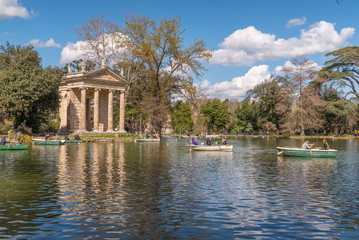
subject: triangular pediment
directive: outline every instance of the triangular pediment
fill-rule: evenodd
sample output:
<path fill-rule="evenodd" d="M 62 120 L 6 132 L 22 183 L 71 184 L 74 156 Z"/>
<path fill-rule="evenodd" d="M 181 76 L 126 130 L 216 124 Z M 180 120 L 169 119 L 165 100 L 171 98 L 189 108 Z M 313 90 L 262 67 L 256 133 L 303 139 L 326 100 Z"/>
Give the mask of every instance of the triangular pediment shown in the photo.
<path fill-rule="evenodd" d="M 83 78 L 99 80 L 103 80 L 118 81 L 125 82 L 125 81 L 124 77 L 123 77 L 107 67 L 103 67 L 86 73 L 82 76 Z"/>

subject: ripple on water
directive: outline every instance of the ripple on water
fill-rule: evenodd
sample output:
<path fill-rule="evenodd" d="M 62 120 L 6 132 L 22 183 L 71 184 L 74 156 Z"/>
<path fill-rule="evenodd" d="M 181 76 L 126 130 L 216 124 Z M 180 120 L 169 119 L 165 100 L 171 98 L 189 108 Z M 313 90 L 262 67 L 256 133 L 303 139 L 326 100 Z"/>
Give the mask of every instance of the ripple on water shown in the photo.
<path fill-rule="evenodd" d="M 0 155 L 0 238 L 142 238 L 159 239 L 163 238 L 176 239 L 259 239 L 263 238 L 276 239 L 354 239 L 358 237 L 359 211 L 359 179 L 358 148 L 356 143 L 347 144 L 343 139 L 329 144 L 335 148 L 342 149 L 337 159 L 310 159 L 277 157 L 275 150 L 276 145 L 300 144 L 297 140 L 264 138 L 229 138 L 229 143 L 235 145 L 232 153 L 206 153 L 190 152 L 184 145 L 186 141 L 165 140 L 159 144 L 116 143 L 88 143 L 48 147 L 35 146 L 24 155 Z"/>

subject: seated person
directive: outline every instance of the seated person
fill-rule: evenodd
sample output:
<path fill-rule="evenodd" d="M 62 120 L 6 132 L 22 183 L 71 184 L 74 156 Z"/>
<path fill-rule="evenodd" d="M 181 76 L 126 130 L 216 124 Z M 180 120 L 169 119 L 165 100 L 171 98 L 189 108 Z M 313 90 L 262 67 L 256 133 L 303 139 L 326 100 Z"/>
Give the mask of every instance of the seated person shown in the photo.
<path fill-rule="evenodd" d="M 5 145 L 6 141 L 6 137 L 2 137 L 0 140 L 0 145 Z"/>
<path fill-rule="evenodd" d="M 309 140 L 307 140 L 303 143 L 302 148 L 303 149 L 311 149 L 312 148 L 314 144 L 309 144 Z"/>
<path fill-rule="evenodd" d="M 189 145 L 198 145 L 198 141 L 197 143 L 192 137 L 191 139 L 191 143 L 190 141 Z"/>
<path fill-rule="evenodd" d="M 326 139 L 324 139 L 323 142 L 324 146 L 324 150 L 329 150 L 329 148 L 330 150 L 329 145 Z"/>
<path fill-rule="evenodd" d="M 227 145 L 227 142 L 225 137 L 222 138 L 222 143 L 223 145 Z"/>
<path fill-rule="evenodd" d="M 45 136 L 45 140 L 49 140 L 50 136 L 50 134 L 48 134 Z"/>
<path fill-rule="evenodd" d="M 148 133 L 146 133 L 146 139 L 149 139 L 150 137 Z"/>
<path fill-rule="evenodd" d="M 212 138 L 208 138 L 206 143 L 208 144 L 206 145 L 211 145 L 212 144 L 211 139 Z"/>
<path fill-rule="evenodd" d="M 80 135 L 75 135 L 74 138 L 74 140 L 80 140 L 82 139 L 78 136 Z"/>

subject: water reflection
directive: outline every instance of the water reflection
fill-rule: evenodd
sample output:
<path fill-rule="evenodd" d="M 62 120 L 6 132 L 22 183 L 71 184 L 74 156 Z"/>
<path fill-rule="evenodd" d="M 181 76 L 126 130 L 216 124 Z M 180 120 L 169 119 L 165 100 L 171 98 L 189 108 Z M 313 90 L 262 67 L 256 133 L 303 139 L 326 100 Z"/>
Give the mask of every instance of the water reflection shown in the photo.
<path fill-rule="evenodd" d="M 273 138 L 241 138 L 228 139 L 229 143 L 234 145 L 233 152 L 190 152 L 186 146 L 187 140 L 168 139 L 157 143 L 92 143 L 70 144 L 59 146 L 37 146 L 22 154 L 0 154 L 0 189 L 2 193 L 0 197 L 0 236 L 4 238 L 86 238 L 90 236 L 94 238 L 141 238 L 159 239 L 164 238 L 179 239 L 290 238 L 352 238 L 356 236 L 359 223 L 359 176 L 358 146 L 357 141 L 342 141 L 334 140 L 329 144 L 340 150 L 337 159 L 308 159 L 277 156 L 275 147 L 281 145 L 295 145 L 302 144 L 300 140 Z"/>

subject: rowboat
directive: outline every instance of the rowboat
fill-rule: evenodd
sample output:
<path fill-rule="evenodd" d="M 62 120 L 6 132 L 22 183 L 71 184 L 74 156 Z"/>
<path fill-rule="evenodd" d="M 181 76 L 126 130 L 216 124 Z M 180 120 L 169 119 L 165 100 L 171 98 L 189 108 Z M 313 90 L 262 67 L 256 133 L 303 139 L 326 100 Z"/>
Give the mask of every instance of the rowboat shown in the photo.
<path fill-rule="evenodd" d="M 0 148 L 0 150 L 27 150 L 28 146 L 29 145 L 1 145 Z"/>
<path fill-rule="evenodd" d="M 188 139 L 192 138 L 195 139 L 199 139 L 199 136 L 195 136 L 191 135 L 190 136 L 186 135 L 181 135 L 180 134 L 179 139 Z"/>
<path fill-rule="evenodd" d="M 186 145 L 193 151 L 232 151 L 233 147 L 233 145 Z"/>
<path fill-rule="evenodd" d="M 214 135 L 206 135 L 206 138 L 220 138 L 221 136 L 222 135 L 218 135 L 212 134 Z"/>
<path fill-rule="evenodd" d="M 335 158 L 337 153 L 337 150 L 332 149 L 328 150 L 320 149 L 305 149 L 293 147 L 277 147 L 277 155 L 282 154 L 285 156 L 305 157 L 310 157 L 329 158 Z"/>
<path fill-rule="evenodd" d="M 83 141 L 80 139 L 57 139 L 60 140 L 64 140 L 66 144 L 67 143 L 80 143 Z M 57 140 L 55 138 L 51 138 L 48 140 Z"/>
<path fill-rule="evenodd" d="M 61 145 L 65 144 L 65 140 L 53 140 L 37 139 L 33 139 L 33 141 L 35 144 L 36 145 Z"/>
<path fill-rule="evenodd" d="M 69 139 L 65 140 L 65 143 L 80 143 L 83 141 L 80 139 L 81 140 L 77 139 Z"/>
<path fill-rule="evenodd" d="M 140 139 L 136 139 L 135 141 L 140 142 L 160 142 L 160 139 L 158 138 L 138 138 Z"/>

